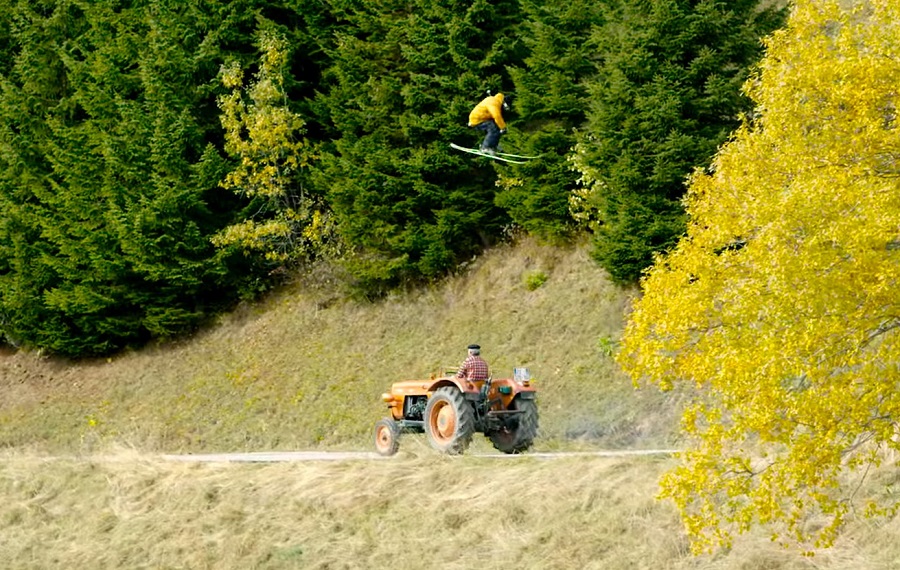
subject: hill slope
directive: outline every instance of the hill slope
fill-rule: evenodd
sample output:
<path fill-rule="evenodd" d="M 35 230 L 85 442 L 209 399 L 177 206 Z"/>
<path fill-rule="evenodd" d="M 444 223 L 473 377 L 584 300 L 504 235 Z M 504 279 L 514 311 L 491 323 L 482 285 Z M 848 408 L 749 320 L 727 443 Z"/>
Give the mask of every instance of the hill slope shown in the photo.
<path fill-rule="evenodd" d="M 385 413 L 379 396 L 393 381 L 427 376 L 462 361 L 467 343 L 478 342 L 496 377 L 510 376 L 514 366 L 529 366 L 540 390 L 541 436 L 537 445 L 545 450 L 576 439 L 607 447 L 664 445 L 674 425 L 673 406 L 659 393 L 635 391 L 613 363 L 609 350 L 618 336 L 629 293 L 611 285 L 581 247 L 562 249 L 525 242 L 496 248 L 455 277 L 431 288 L 397 295 L 374 304 L 339 298 L 323 287 L 297 283 L 270 295 L 264 302 L 242 308 L 193 338 L 121 355 L 112 359 L 73 363 L 26 353 L 9 354 L 0 358 L 0 445 L 69 450 L 101 444 L 122 444 L 150 451 L 218 451 L 327 448 L 369 448 L 372 425 Z"/>

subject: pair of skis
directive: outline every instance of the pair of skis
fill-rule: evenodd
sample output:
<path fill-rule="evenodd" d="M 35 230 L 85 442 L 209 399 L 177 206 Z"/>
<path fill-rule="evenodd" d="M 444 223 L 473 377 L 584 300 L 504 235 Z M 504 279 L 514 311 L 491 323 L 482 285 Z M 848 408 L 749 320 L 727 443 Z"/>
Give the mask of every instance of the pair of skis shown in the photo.
<path fill-rule="evenodd" d="M 530 160 L 539 157 L 535 156 L 528 156 L 499 152 L 493 154 L 487 153 L 478 149 L 464 147 L 457 145 L 454 143 L 450 143 L 451 147 L 457 150 L 500 161 L 516 164 L 524 164 Z"/>

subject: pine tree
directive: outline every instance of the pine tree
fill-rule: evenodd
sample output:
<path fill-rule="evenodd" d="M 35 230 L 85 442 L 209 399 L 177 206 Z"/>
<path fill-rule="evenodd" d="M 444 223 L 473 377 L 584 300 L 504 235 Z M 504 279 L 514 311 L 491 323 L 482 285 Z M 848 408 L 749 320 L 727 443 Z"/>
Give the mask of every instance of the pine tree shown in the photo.
<path fill-rule="evenodd" d="M 443 2 L 383 0 L 376 2 L 346 1 L 340 14 L 343 19 L 322 99 L 336 130 L 334 147 L 323 152 L 321 164 L 316 167 L 318 184 L 325 189 L 337 221 L 338 230 L 353 252 L 348 264 L 364 290 L 374 294 L 401 283 L 440 276 L 496 238 L 509 219 L 494 204 L 494 174 L 491 168 L 448 150 L 449 142 L 472 143 L 479 137 L 466 129 L 468 113 L 488 89 L 498 90 L 509 81 L 503 74 L 506 65 L 519 57 L 520 46 L 509 35 L 518 13 L 515 1 Z"/>
<path fill-rule="evenodd" d="M 652 261 L 653 253 L 668 250 L 684 231 L 684 214 L 681 200 L 685 191 L 684 180 L 693 168 L 708 164 L 718 147 L 737 126 L 740 114 L 749 109 L 749 102 L 739 89 L 762 52 L 760 39 L 782 22 L 783 12 L 772 7 L 763 9 L 757 0 L 722 2 L 718 0 L 667 0 L 635 1 L 625 0 L 605 24 L 594 31 L 591 40 L 596 51 L 597 75 L 587 83 L 591 104 L 575 157 L 578 169 L 589 186 L 589 199 L 597 219 L 593 254 L 617 282 L 635 281 Z"/>
<path fill-rule="evenodd" d="M 88 26 L 68 39 L 79 49 L 56 52 L 71 92 L 48 108 L 47 133 L 41 145 L 50 168 L 42 173 L 42 193 L 36 201 L 42 253 L 40 260 L 47 282 L 33 292 L 46 318 L 39 326 L 18 326 L 15 335 L 28 343 L 70 355 L 101 353 L 156 336 L 166 336 L 192 328 L 218 298 L 214 291 L 221 269 L 214 261 L 212 247 L 202 226 L 208 213 L 201 196 L 210 180 L 199 180 L 191 171 L 190 156 L 200 157 L 202 133 L 193 117 L 192 54 L 181 44 L 191 31 L 190 14 L 159 2 L 143 8 L 112 9 L 109 4 L 96 4 L 82 12 Z"/>
<path fill-rule="evenodd" d="M 56 273 L 46 260 L 52 249 L 42 239 L 42 203 L 53 191 L 45 182 L 45 174 L 51 167 L 42 150 L 50 129 L 44 118 L 57 101 L 70 95 L 72 91 L 65 79 L 65 67 L 52 47 L 58 35 L 76 35 L 85 25 L 85 19 L 48 7 L 35 8 L 26 2 L 7 2 L 3 13 L 4 29 L 11 30 L 3 51 L 11 57 L 4 58 L 0 107 L 0 145 L 0 209 L 3 213 L 0 225 L 0 322 L 5 338 L 14 342 L 36 341 L 43 323 L 54 324 L 43 303 L 42 292 L 56 282 Z"/>
<path fill-rule="evenodd" d="M 497 203 L 507 211 L 515 222 L 533 235 L 552 240 L 569 237 L 575 229 L 569 209 L 569 196 L 576 187 L 577 176 L 572 170 L 568 155 L 575 144 L 575 129 L 584 122 L 589 100 L 584 83 L 595 71 L 587 38 L 604 20 L 604 3 L 587 0 L 559 3 L 551 3 L 538 0 L 522 0 L 523 22 L 519 33 L 529 53 L 522 64 L 509 70 L 515 85 L 512 116 L 514 125 L 506 139 L 522 154 L 541 156 L 525 165 L 501 169 Z"/>
<path fill-rule="evenodd" d="M 3 79 L 0 110 L 3 150 L 0 160 L 0 204 L 4 213 L 0 234 L 0 307 L 3 331 L 9 340 L 74 356 L 104 353 L 155 337 L 167 337 L 190 329 L 236 294 L 237 279 L 230 277 L 208 238 L 224 224 L 223 216 L 208 206 L 209 193 L 224 175 L 224 162 L 206 145 L 210 132 L 199 111 L 208 95 L 197 79 L 207 22 L 198 6 L 159 1 L 124 7 L 110 3 L 80 4 L 61 1 L 35 7 L 29 2 L 17 2 L 12 14 L 14 63 Z"/>

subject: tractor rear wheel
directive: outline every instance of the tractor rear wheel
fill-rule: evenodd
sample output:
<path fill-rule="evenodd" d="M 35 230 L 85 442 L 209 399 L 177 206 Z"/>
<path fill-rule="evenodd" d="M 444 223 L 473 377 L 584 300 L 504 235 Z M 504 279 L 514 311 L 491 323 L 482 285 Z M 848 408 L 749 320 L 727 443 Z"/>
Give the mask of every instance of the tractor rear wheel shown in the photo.
<path fill-rule="evenodd" d="M 487 434 L 496 450 L 509 454 L 517 454 L 528 450 L 532 445 L 533 441 L 537 434 L 538 424 L 538 413 L 537 406 L 534 400 L 517 397 L 511 403 L 509 409 L 521 412 L 508 418 L 506 425 L 497 430 Z"/>
<path fill-rule="evenodd" d="M 425 428 L 430 444 L 439 451 L 449 454 L 459 454 L 463 453 L 471 441 L 474 430 L 474 412 L 471 406 L 464 398 L 462 393 L 455 387 L 445 386 L 434 391 L 427 404 L 425 412 Z"/>
<path fill-rule="evenodd" d="M 383 456 L 391 456 L 397 453 L 399 446 L 399 440 L 400 430 L 396 421 L 391 418 L 384 418 L 375 423 L 374 438 L 376 452 Z"/>

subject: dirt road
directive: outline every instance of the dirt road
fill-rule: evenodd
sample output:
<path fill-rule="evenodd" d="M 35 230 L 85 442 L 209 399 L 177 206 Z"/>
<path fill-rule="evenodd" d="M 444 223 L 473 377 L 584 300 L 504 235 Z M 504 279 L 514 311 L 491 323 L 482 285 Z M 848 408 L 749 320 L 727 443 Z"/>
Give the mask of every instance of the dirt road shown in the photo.
<path fill-rule="evenodd" d="M 304 461 L 338 461 L 361 460 L 390 460 L 390 457 L 384 457 L 372 452 L 335 451 L 331 452 L 309 451 L 292 451 L 290 452 L 263 452 L 241 453 L 172 455 L 162 455 L 164 459 L 175 461 L 192 462 L 281 462 Z M 648 450 L 618 450 L 579 452 L 535 452 L 518 455 L 499 454 L 466 454 L 470 457 L 480 457 L 512 459 L 529 457 L 547 459 L 578 456 L 615 457 L 662 455 L 670 455 L 679 451 L 670 449 Z"/>

